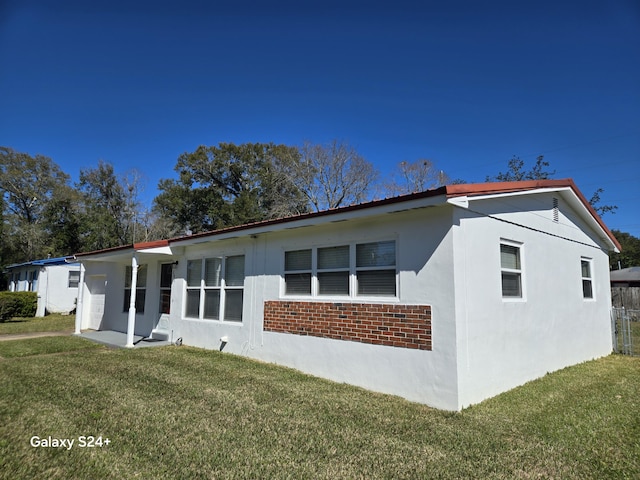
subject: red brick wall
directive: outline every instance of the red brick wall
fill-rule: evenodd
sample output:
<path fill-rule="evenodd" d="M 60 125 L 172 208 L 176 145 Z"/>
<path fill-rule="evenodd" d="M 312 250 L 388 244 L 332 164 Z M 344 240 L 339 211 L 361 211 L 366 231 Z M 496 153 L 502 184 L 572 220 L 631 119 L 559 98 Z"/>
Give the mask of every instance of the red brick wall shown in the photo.
<path fill-rule="evenodd" d="M 264 307 L 264 331 L 304 335 L 397 347 L 426 350 L 432 350 L 431 335 L 431 307 L 426 305 L 407 305 L 285 301 L 266 301 Z"/>

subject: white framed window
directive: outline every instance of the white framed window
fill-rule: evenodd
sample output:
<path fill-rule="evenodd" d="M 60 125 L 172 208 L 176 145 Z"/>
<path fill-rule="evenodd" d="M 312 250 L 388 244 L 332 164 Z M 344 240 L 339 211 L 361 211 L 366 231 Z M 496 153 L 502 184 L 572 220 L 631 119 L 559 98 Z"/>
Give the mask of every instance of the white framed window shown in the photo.
<path fill-rule="evenodd" d="M 522 256 L 522 244 L 501 240 L 500 247 L 501 279 L 502 293 L 502 297 L 506 299 L 523 299 Z"/>
<path fill-rule="evenodd" d="M 38 270 L 34 270 L 27 273 L 28 277 L 28 286 L 27 290 L 30 291 L 36 291 L 37 289 Z"/>
<path fill-rule="evenodd" d="M 173 263 L 164 263 L 160 265 L 160 288 L 159 311 L 160 314 L 170 314 L 171 294 L 171 287 L 173 276 Z"/>
<path fill-rule="evenodd" d="M 68 280 L 68 288 L 78 288 L 79 284 L 80 276 L 80 272 L 78 271 L 69 271 Z"/>
<path fill-rule="evenodd" d="M 136 289 L 136 294 L 135 307 L 136 313 L 144 313 L 145 308 L 146 292 L 147 269 L 145 264 L 143 264 L 138 266 L 137 272 Z M 125 271 L 125 286 L 124 293 L 123 312 L 128 312 L 130 307 L 131 291 L 132 266 L 126 266 Z"/>
<path fill-rule="evenodd" d="M 592 259 L 583 257 L 581 259 L 581 274 L 583 297 L 585 299 L 593 299 L 594 297 L 593 285 L 592 272 Z"/>
<path fill-rule="evenodd" d="M 382 241 L 356 245 L 356 269 L 357 295 L 386 296 L 396 296 L 396 264 L 395 241 Z"/>
<path fill-rule="evenodd" d="M 299 295 L 317 297 L 327 296 L 336 297 L 346 296 L 351 297 L 395 297 L 397 293 L 396 240 L 386 240 L 366 243 L 353 243 L 334 246 L 316 247 L 300 250 L 284 251 L 284 295 L 289 296 Z"/>
<path fill-rule="evenodd" d="M 237 255 L 187 260 L 187 276 L 185 317 L 190 318 L 236 322 L 242 322 L 243 299 L 245 272 L 245 255 Z"/>
<path fill-rule="evenodd" d="M 285 281 L 285 295 L 311 295 L 312 275 L 312 249 L 285 251 L 285 271 L 284 275 Z"/>

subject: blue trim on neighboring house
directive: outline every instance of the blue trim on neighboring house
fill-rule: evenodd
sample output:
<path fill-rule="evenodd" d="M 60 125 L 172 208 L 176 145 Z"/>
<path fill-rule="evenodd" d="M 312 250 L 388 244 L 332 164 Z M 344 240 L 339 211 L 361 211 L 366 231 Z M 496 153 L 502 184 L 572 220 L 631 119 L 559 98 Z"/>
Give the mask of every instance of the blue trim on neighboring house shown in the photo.
<path fill-rule="evenodd" d="M 68 257 L 58 257 L 54 258 L 50 258 L 37 260 L 16 264 L 9 265 L 5 267 L 5 271 L 16 268 L 28 266 L 48 266 L 68 264 L 71 265 L 79 264 L 79 261 L 67 261 Z"/>

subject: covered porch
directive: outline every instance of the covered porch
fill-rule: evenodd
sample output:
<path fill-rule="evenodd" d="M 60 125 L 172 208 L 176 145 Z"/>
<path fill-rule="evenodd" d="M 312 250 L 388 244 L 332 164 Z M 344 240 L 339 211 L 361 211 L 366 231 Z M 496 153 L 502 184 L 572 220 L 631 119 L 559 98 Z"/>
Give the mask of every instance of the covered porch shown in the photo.
<path fill-rule="evenodd" d="M 131 348 L 141 346 L 157 345 L 162 342 L 167 345 L 171 343 L 171 332 L 169 328 L 169 316 L 171 304 L 171 290 L 173 279 L 173 271 L 177 262 L 167 240 L 142 243 L 93 252 L 77 254 L 76 258 L 81 262 L 80 283 L 81 287 L 79 292 L 75 326 L 75 334 L 106 344 Z"/>

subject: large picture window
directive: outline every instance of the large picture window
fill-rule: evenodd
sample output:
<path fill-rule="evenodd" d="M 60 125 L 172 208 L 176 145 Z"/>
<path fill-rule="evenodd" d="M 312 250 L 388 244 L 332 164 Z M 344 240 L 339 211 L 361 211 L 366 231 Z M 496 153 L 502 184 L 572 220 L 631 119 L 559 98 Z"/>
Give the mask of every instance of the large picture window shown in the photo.
<path fill-rule="evenodd" d="M 500 250 L 501 273 L 502 287 L 502 296 L 505 298 L 522 298 L 523 294 L 522 289 L 522 276 L 521 253 L 521 246 L 514 244 L 500 243 Z"/>
<path fill-rule="evenodd" d="M 146 286 L 147 270 L 146 265 L 139 265 L 137 270 L 136 293 L 135 308 L 137 313 L 144 313 L 146 294 Z M 125 269 L 125 286 L 124 293 L 123 312 L 128 312 L 130 307 L 131 293 L 131 287 L 132 267 L 128 265 Z"/>
<path fill-rule="evenodd" d="M 396 278 L 396 241 L 385 241 L 324 247 L 301 250 L 284 251 L 284 295 L 335 296 L 377 296 L 392 297 L 397 295 Z"/>
<path fill-rule="evenodd" d="M 244 269 L 245 259 L 244 255 L 237 256 L 215 257 L 187 261 L 186 317 L 213 320 L 218 320 L 238 322 L 242 321 L 244 282 L 245 274 Z"/>

